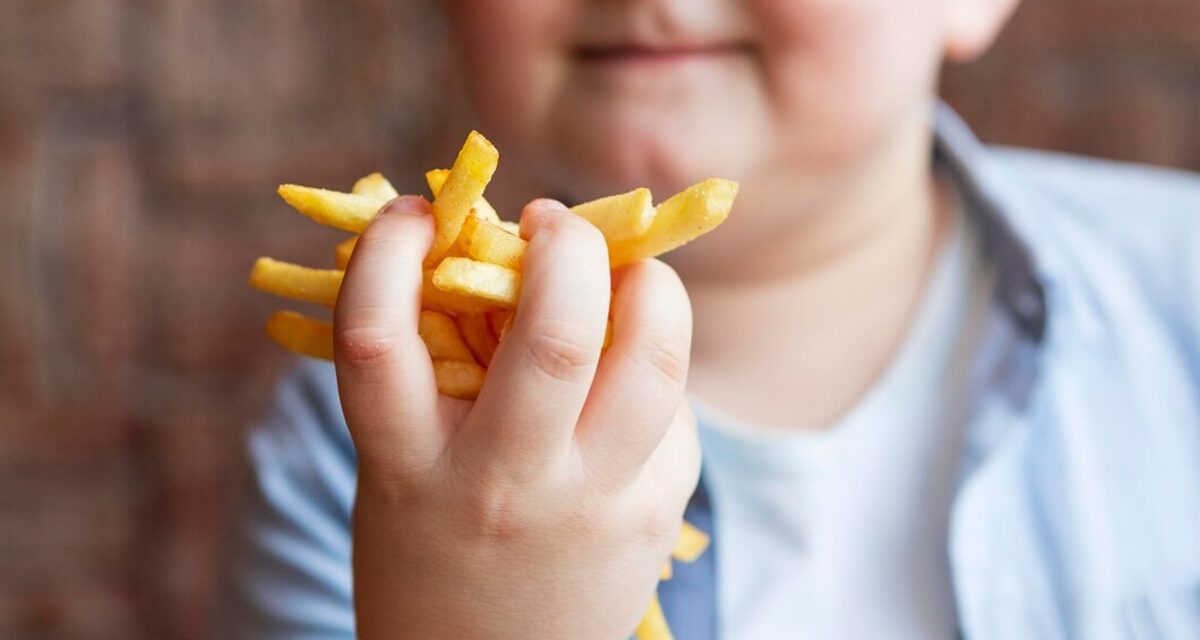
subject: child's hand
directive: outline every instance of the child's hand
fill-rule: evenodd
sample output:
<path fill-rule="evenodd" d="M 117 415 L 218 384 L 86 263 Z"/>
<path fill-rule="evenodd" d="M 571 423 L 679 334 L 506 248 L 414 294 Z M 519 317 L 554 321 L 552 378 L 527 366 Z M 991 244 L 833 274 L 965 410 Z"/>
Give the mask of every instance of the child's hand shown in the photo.
<path fill-rule="evenodd" d="M 650 601 L 661 568 L 677 538 L 684 507 L 698 479 L 699 453 L 694 421 L 683 400 L 691 333 L 690 304 L 675 272 L 658 261 L 646 260 L 617 272 L 612 293 L 614 333 L 611 347 L 600 361 L 610 296 L 610 278 L 604 240 L 596 229 L 555 202 L 542 200 L 525 207 L 521 233 L 531 241 L 524 262 L 519 313 L 491 363 L 483 390 L 474 404 L 438 396 L 430 360 L 417 331 L 422 263 L 434 233 L 428 203 L 414 196 L 394 200 L 361 236 L 340 293 L 336 315 L 336 361 L 341 402 L 358 454 L 359 480 L 353 527 L 354 587 L 358 634 L 366 638 L 627 638 Z"/>

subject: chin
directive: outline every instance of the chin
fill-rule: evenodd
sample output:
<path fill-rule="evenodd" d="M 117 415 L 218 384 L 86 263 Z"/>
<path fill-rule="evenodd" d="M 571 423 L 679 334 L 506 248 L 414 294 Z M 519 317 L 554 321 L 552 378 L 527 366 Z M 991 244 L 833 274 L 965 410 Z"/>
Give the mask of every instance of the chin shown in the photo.
<path fill-rule="evenodd" d="M 746 159 L 754 155 L 745 143 L 748 137 L 718 133 L 726 128 L 709 123 L 687 124 L 688 119 L 655 119 L 616 123 L 595 119 L 590 121 L 594 126 L 557 136 L 558 143 L 551 141 L 555 152 L 548 155 L 559 159 L 555 167 L 548 168 L 553 174 L 552 184 L 563 185 L 569 194 L 580 199 L 589 199 L 644 186 L 654 191 L 657 202 L 703 179 L 718 177 L 739 180 L 748 172 Z"/>

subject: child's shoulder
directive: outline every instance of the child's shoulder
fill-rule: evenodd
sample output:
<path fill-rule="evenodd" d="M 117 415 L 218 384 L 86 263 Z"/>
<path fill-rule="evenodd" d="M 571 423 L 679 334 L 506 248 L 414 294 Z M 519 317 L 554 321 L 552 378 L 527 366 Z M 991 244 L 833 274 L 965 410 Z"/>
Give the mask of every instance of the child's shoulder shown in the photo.
<path fill-rule="evenodd" d="M 996 148 L 989 151 L 989 172 L 1002 180 L 1004 207 L 1032 243 L 1049 245 L 1043 252 L 1081 252 L 1081 260 L 1094 253 L 1112 268 L 1125 261 L 1129 267 L 1150 272 L 1161 270 L 1176 272 L 1189 264 L 1200 278 L 1199 250 L 1200 244 L 1200 175 L 1184 171 L 1040 151 Z"/>
<path fill-rule="evenodd" d="M 995 165 L 1053 200 L 1064 213 L 1079 215 L 1090 219 L 1091 224 L 1116 225 L 1126 231 L 1130 225 L 1155 226 L 1163 230 L 1200 229 L 1200 174 L 1180 170 L 1043 151 L 999 147 L 991 149 L 991 157 Z"/>
<path fill-rule="evenodd" d="M 989 172 L 1002 186 L 1000 196 L 1002 207 L 1032 246 L 1039 262 L 1055 271 L 1068 292 L 1079 294 L 1119 329 L 1129 330 L 1136 315 L 1150 323 L 1174 329 L 1200 322 L 1200 175 L 1182 171 L 1045 152 L 994 148 L 989 151 Z M 1200 345 L 1193 338 L 1192 345 L 1200 352 Z"/>

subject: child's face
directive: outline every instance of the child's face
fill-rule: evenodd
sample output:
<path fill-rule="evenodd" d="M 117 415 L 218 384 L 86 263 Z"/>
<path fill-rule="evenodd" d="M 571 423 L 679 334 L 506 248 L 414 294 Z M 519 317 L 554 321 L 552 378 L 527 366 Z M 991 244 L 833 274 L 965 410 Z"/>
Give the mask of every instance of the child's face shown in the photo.
<path fill-rule="evenodd" d="M 785 172 L 794 179 L 825 180 L 861 162 L 915 118 L 922 118 L 934 92 L 937 68 L 945 55 L 966 57 L 984 49 L 1016 0 L 445 0 L 482 130 L 523 162 L 546 186 L 576 198 L 592 197 L 642 184 L 668 192 L 705 177 L 718 176 L 750 181 Z"/>

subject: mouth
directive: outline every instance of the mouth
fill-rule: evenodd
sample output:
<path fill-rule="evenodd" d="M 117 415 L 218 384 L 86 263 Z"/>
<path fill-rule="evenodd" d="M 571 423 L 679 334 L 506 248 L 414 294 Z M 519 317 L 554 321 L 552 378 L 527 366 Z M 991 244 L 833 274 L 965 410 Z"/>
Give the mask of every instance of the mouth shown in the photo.
<path fill-rule="evenodd" d="M 729 58 L 749 53 L 751 49 L 750 44 L 737 42 L 709 43 L 651 44 L 639 43 L 595 44 L 576 46 L 572 52 L 574 59 L 584 64 L 593 65 L 669 65 L 689 62 Z"/>

